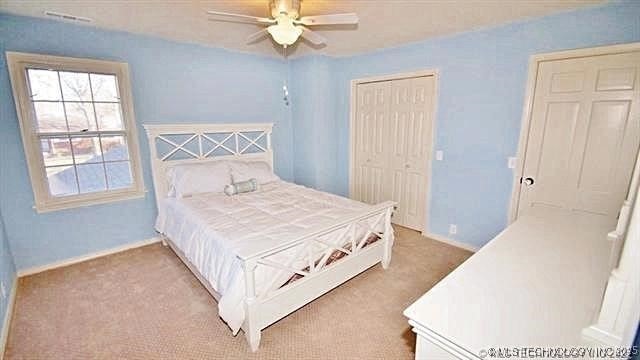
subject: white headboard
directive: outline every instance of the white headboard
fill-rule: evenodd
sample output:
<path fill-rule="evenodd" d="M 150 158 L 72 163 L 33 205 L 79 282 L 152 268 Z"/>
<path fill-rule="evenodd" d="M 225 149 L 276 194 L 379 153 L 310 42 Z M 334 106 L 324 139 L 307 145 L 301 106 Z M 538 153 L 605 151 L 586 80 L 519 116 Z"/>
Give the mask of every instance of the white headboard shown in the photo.
<path fill-rule="evenodd" d="M 273 167 L 273 155 L 271 139 L 273 124 L 269 123 L 261 123 L 257 124 L 180 124 L 144 125 L 149 141 L 151 164 L 156 200 L 159 211 L 161 201 L 167 196 L 169 187 L 167 175 L 167 171 L 175 165 L 189 163 L 202 163 L 220 160 L 265 161 Z"/>

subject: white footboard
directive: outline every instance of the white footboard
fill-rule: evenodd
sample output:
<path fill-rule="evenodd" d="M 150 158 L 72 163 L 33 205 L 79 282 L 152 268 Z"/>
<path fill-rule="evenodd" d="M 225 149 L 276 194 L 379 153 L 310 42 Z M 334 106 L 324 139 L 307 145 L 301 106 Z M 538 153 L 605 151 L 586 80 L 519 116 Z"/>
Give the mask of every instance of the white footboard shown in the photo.
<path fill-rule="evenodd" d="M 253 351 L 258 350 L 261 334 L 261 330 L 379 262 L 386 269 L 390 263 L 394 234 L 391 224 L 391 217 L 395 203 L 385 202 L 375 206 L 367 212 L 324 229 L 312 232 L 276 248 L 243 259 L 244 265 L 246 293 L 245 306 L 245 319 L 242 328 Z M 256 292 L 255 271 L 258 266 L 265 266 L 277 269 L 279 274 L 266 289 L 259 294 Z M 276 253 L 296 248 L 296 258 L 286 263 L 279 263 L 271 260 Z M 282 286 L 282 275 L 296 274 L 301 277 Z M 344 254 L 339 260 L 329 263 L 331 256 L 337 250 Z M 322 255 L 318 257 L 318 252 L 311 250 L 319 245 L 325 248 Z M 308 265 L 303 269 L 295 268 L 292 264 L 302 262 Z M 371 236 L 379 237 L 378 241 L 367 243 Z"/>

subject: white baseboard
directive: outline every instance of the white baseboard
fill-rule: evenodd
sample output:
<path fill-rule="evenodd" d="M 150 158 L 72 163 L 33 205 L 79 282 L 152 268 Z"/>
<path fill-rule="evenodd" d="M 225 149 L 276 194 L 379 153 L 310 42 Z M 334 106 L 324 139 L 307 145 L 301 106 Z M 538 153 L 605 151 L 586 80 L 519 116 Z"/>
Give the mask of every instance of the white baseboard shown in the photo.
<path fill-rule="evenodd" d="M 17 289 L 18 280 L 16 276 L 13 282 L 13 285 L 10 291 L 7 306 L 6 312 L 3 320 L 2 327 L 0 330 L 0 360 L 3 360 L 8 337 L 10 324 L 12 319 Z"/>
<path fill-rule="evenodd" d="M 18 277 L 22 277 L 35 274 L 49 270 L 74 264 L 124 251 L 156 243 L 161 241 L 161 237 L 156 237 L 128 244 L 117 247 L 100 251 L 93 253 L 72 258 L 48 264 L 21 270 L 18 271 Z"/>
<path fill-rule="evenodd" d="M 476 253 L 480 248 L 455 240 L 439 235 L 431 233 L 422 232 L 422 236 L 444 243 L 469 251 Z"/>

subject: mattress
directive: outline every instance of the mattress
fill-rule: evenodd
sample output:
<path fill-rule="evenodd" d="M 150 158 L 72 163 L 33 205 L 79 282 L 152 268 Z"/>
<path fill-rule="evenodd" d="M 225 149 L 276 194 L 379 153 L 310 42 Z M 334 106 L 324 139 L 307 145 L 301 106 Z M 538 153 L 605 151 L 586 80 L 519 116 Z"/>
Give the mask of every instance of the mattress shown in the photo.
<path fill-rule="evenodd" d="M 169 198 L 162 201 L 155 229 L 167 236 L 184 254 L 187 259 L 220 295 L 218 306 L 220 316 L 236 335 L 244 320 L 245 285 L 241 259 L 295 240 L 311 231 L 321 230 L 341 220 L 356 216 L 372 207 L 360 202 L 282 181 L 262 185 L 258 191 L 231 196 L 215 193 L 200 194 L 181 199 Z M 260 295 L 274 282 L 281 285 L 292 281 L 293 273 L 281 274 L 277 269 L 259 265 L 255 270 L 256 294 Z M 291 263 L 291 267 L 302 269 L 307 263 L 294 261 L 299 248 L 294 247 L 274 255 L 268 259 L 281 263 Z M 339 237 L 330 233 L 323 237 L 323 241 L 335 244 Z M 321 257 L 326 248 L 318 244 L 314 251 Z M 364 236 L 366 229 L 359 229 L 359 237 Z"/>

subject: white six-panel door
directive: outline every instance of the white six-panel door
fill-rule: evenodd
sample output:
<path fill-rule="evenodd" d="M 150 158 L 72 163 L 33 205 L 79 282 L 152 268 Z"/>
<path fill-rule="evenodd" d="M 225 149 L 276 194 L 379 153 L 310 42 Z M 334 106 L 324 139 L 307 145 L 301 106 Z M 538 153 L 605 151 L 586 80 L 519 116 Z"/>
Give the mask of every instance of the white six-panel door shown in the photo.
<path fill-rule="evenodd" d="M 373 82 L 358 84 L 356 91 L 357 103 L 355 120 L 353 128 L 355 141 L 352 185 L 352 195 L 356 199 L 370 204 L 390 199 L 399 203 L 393 217 L 394 223 L 418 230 L 424 230 L 432 133 L 432 122 L 435 91 L 435 81 L 432 75 L 411 78 Z"/>
<path fill-rule="evenodd" d="M 528 213 L 545 212 L 561 209 L 592 216 L 614 223 L 627 192 L 640 140 L 640 78 L 640 51 L 620 54 L 596 56 L 541 62 L 538 69 L 530 127 L 526 150 L 518 211 L 518 216 Z"/>

